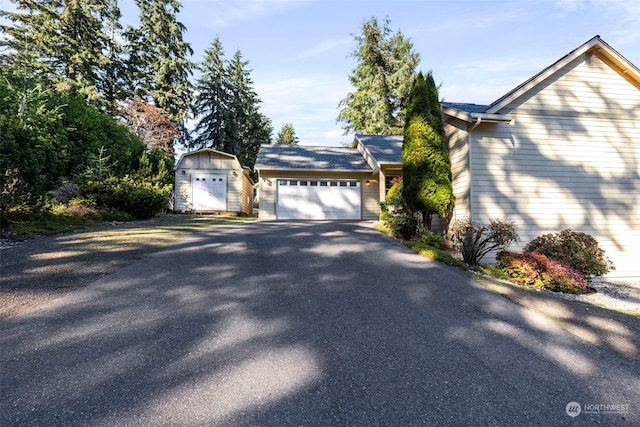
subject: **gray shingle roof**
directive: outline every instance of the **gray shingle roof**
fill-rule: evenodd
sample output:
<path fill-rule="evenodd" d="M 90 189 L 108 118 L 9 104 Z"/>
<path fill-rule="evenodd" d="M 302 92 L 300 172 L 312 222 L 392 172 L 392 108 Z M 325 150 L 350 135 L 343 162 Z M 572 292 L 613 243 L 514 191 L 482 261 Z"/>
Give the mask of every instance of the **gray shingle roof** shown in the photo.
<path fill-rule="evenodd" d="M 470 113 L 483 113 L 487 110 L 489 106 L 469 103 L 461 103 L 441 102 L 441 105 L 445 107 L 452 108 L 465 112 Z"/>
<path fill-rule="evenodd" d="M 366 148 L 378 164 L 402 163 L 402 152 L 403 136 L 390 136 L 362 135 L 360 134 L 355 136 Z"/>
<path fill-rule="evenodd" d="M 357 149 L 342 147 L 320 146 L 298 146 L 264 145 L 260 147 L 255 166 L 255 169 L 262 170 L 317 170 L 330 171 L 334 170 L 347 171 L 371 171 L 370 167 Z"/>

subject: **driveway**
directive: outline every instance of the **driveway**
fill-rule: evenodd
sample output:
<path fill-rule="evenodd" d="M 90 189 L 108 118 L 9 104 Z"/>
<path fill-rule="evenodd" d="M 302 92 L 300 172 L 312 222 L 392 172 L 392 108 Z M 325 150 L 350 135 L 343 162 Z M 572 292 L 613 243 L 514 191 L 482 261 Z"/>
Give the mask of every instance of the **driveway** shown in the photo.
<path fill-rule="evenodd" d="M 550 321 L 478 285 L 461 272 L 413 254 L 401 244 L 360 223 L 264 223 L 254 222 L 207 229 L 49 304 L 36 312 L 1 320 L 1 425 L 94 426 L 131 425 L 391 425 L 640 425 L 640 368 L 636 362 L 579 340 Z M 580 403 L 578 417 L 566 415 L 569 402 Z"/>

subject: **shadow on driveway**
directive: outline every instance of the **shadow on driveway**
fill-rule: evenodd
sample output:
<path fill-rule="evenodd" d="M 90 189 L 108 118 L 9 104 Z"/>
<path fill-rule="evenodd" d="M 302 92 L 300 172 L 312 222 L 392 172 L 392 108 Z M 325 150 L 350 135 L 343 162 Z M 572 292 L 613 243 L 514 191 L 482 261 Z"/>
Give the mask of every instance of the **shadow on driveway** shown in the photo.
<path fill-rule="evenodd" d="M 637 362 L 579 340 L 550 321 L 487 290 L 462 273 L 414 254 L 400 244 L 359 223 L 318 222 L 314 223 L 249 223 L 208 229 L 51 303 L 38 312 L 0 320 L 2 355 L 2 425 L 184 425 L 479 425 L 568 425 L 577 421 L 582 425 L 627 425 L 640 423 L 640 374 Z M 605 414 L 580 414 L 578 421 L 567 415 L 565 406 L 573 401 L 583 404 L 630 404 L 628 410 Z"/>

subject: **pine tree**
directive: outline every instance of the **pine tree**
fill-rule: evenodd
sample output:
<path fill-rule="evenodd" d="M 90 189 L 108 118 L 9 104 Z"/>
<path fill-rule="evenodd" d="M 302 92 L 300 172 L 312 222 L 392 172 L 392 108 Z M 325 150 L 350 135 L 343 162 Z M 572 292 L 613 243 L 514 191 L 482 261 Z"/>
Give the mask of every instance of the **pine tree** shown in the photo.
<path fill-rule="evenodd" d="M 133 92 L 126 83 L 126 65 L 124 61 L 124 46 L 118 41 L 122 38 L 123 32 L 123 28 L 120 22 L 121 14 L 117 0 L 106 0 L 104 29 L 107 36 L 105 48 L 105 56 L 108 61 L 99 73 L 98 88 L 107 107 L 108 112 L 112 115 L 117 114 L 117 102 L 123 100 L 133 98 Z"/>
<path fill-rule="evenodd" d="M 405 127 L 402 153 L 403 169 L 403 189 L 402 196 L 408 208 L 415 212 L 421 212 L 425 227 L 431 229 L 432 214 L 438 214 L 448 223 L 453 207 L 454 199 L 451 181 L 451 167 L 448 151 L 445 145 L 443 126 L 439 108 L 437 88 L 430 72 L 425 79 L 421 72 L 414 81 L 407 108 L 407 123 Z"/>
<path fill-rule="evenodd" d="M 350 55 L 359 61 L 349 78 L 350 82 L 357 89 L 340 102 L 339 106 L 343 107 L 339 113 L 338 122 L 343 122 L 345 133 L 356 131 L 370 134 L 391 135 L 401 134 L 403 128 L 406 103 L 420 58 L 419 54 L 414 51 L 412 42 L 399 31 L 393 34 L 390 28 L 390 21 L 387 17 L 380 28 L 376 17 L 363 23 L 361 35 L 353 36 L 358 46 Z"/>
<path fill-rule="evenodd" d="M 236 155 L 241 164 L 252 169 L 254 165 L 260 145 L 269 143 L 273 130 L 270 120 L 259 112 L 260 99 L 254 89 L 251 77 L 251 71 L 248 67 L 249 62 L 244 60 L 240 51 L 236 51 L 231 59 L 225 60 L 221 41 L 217 37 L 206 52 L 205 58 L 199 68 L 202 73 L 197 82 L 197 94 L 194 106 L 194 112 L 200 115 L 195 129 L 197 135 L 194 141 L 187 146 L 192 149 L 208 147 Z"/>
<path fill-rule="evenodd" d="M 280 130 L 276 138 L 275 144 L 280 145 L 296 145 L 299 143 L 299 139 L 296 135 L 292 123 L 285 123 Z"/>
<path fill-rule="evenodd" d="M 224 52 L 220 40 L 216 37 L 209 48 L 205 52 L 205 58 L 198 68 L 201 74 L 196 83 L 196 94 L 193 107 L 194 114 L 199 115 L 199 119 L 194 130 L 196 136 L 194 140 L 189 143 L 188 149 L 196 149 L 208 147 L 224 151 L 227 147 L 227 134 L 226 127 L 230 122 L 229 112 L 230 96 L 229 80 L 224 57 Z"/>
<path fill-rule="evenodd" d="M 140 12 L 140 28 L 130 28 L 124 33 L 128 43 L 128 65 L 129 83 L 137 88 L 136 95 L 145 101 L 152 102 L 182 126 L 187 118 L 191 103 L 192 87 L 188 78 L 192 75 L 193 63 L 187 58 L 193 54 L 190 44 L 184 41 L 182 37 L 187 28 L 176 19 L 182 4 L 176 0 L 135 0 Z"/>
<path fill-rule="evenodd" d="M 260 114 L 259 109 L 260 100 L 253 88 L 253 83 L 250 76 L 251 71 L 247 67 L 249 62 L 244 60 L 239 49 L 228 63 L 227 70 L 229 81 L 229 89 L 230 97 L 228 107 L 228 123 L 225 127 L 226 133 L 224 151 L 235 154 L 242 165 L 253 169 L 260 145 L 270 142 L 272 130 L 271 123 L 269 119 Z"/>
<path fill-rule="evenodd" d="M 16 0 L 20 12 L 14 13 L 3 12 L 2 16 L 7 18 L 14 24 L 2 26 L 9 37 L 3 44 L 10 48 L 14 56 L 13 61 L 15 66 L 25 74 L 38 80 L 51 83 L 61 92 L 66 92 L 74 95 L 79 94 L 88 99 L 98 99 L 99 95 L 97 91 L 98 71 L 108 63 L 104 51 L 108 37 L 104 34 L 102 22 L 105 20 L 106 0 L 46 0 L 40 1 Z"/>

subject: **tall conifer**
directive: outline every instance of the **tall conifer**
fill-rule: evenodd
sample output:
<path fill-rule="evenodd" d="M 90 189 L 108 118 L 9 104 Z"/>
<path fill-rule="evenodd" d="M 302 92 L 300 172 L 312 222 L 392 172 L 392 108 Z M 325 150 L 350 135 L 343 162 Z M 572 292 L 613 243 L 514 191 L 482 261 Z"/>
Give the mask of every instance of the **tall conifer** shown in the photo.
<path fill-rule="evenodd" d="M 422 214 L 424 226 L 431 230 L 432 222 L 432 214 L 438 214 L 447 224 L 453 207 L 454 199 L 451 181 L 451 166 L 448 151 L 445 145 L 443 128 L 438 99 L 437 88 L 430 72 L 425 79 L 421 72 L 414 81 L 407 108 L 407 115 L 402 153 L 403 169 L 403 190 L 402 195 L 406 205 L 411 210 Z"/>
<path fill-rule="evenodd" d="M 375 17 L 363 23 L 361 35 L 354 36 L 357 46 L 351 54 L 359 62 L 349 77 L 349 82 L 357 89 L 340 102 L 339 122 L 343 122 L 345 132 L 361 132 L 382 135 L 396 135 L 401 133 L 404 125 L 405 108 L 415 71 L 420 59 L 419 54 L 414 51 L 412 42 L 399 31 L 392 33 L 389 19 L 385 19 L 381 27 Z"/>

